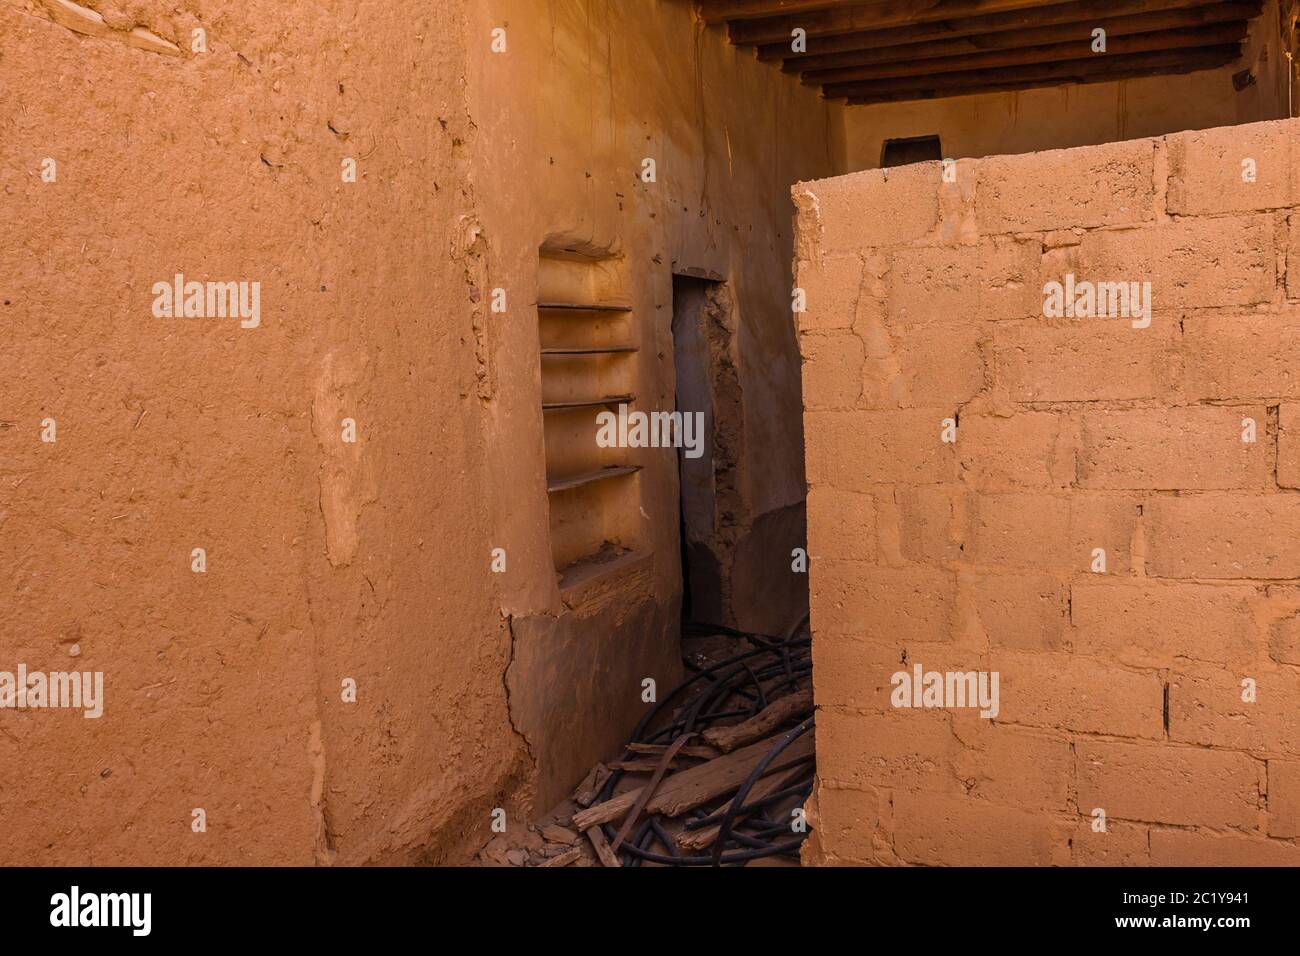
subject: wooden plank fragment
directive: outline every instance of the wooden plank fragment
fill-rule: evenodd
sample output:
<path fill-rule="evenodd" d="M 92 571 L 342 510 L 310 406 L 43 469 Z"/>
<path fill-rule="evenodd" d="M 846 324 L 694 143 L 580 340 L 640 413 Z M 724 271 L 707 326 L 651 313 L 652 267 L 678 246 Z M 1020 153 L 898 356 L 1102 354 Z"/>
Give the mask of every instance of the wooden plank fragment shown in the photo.
<path fill-rule="evenodd" d="M 566 866 L 580 858 L 582 854 L 580 847 L 574 847 L 556 856 L 549 859 L 539 865 L 539 867 L 561 867 Z"/>
<path fill-rule="evenodd" d="M 711 746 L 693 745 L 688 745 L 681 748 L 680 755 L 690 757 L 696 757 L 710 760 L 720 756 L 719 752 Z M 633 742 L 625 745 L 626 749 L 634 753 L 659 756 L 668 749 L 668 745 L 660 744 L 650 744 Z"/>
<path fill-rule="evenodd" d="M 777 742 L 778 737 L 772 737 L 727 754 L 707 763 L 684 770 L 664 780 L 658 791 L 645 806 L 645 812 L 674 816 L 739 787 L 753 768 Z M 572 824 L 584 830 L 621 817 L 638 800 L 642 787 L 621 794 L 574 815 Z M 780 754 L 769 767 L 772 771 L 783 769 L 815 754 L 814 734 L 809 732 L 800 737 Z"/>
<path fill-rule="evenodd" d="M 600 826 L 594 826 L 586 830 L 586 834 L 603 866 L 608 867 L 621 867 L 620 861 L 611 848 L 603 831 Z"/>
<path fill-rule="evenodd" d="M 544 840 L 569 846 L 577 845 L 580 839 L 579 835 L 569 828 L 553 824 L 542 827 L 541 834 Z"/>
<path fill-rule="evenodd" d="M 622 761 L 612 761 L 609 765 L 611 769 L 632 773 L 653 773 L 658 767 L 658 759 L 643 758 L 634 760 Z M 678 767 L 678 761 L 674 759 L 670 765 L 673 769 Z"/>
<path fill-rule="evenodd" d="M 757 714 L 738 725 L 709 728 L 703 732 L 704 739 L 723 753 L 730 753 L 738 747 L 766 737 L 774 730 L 797 715 L 811 712 L 813 708 L 813 692 L 809 689 L 776 699 Z"/>
<path fill-rule="evenodd" d="M 747 804 L 777 792 L 791 785 L 807 772 L 806 767 L 801 766 L 765 776 L 756 783 L 746 798 Z M 721 831 L 721 824 L 716 824 L 694 830 L 683 830 L 675 840 L 680 848 L 697 850 L 709 848 L 714 843 Z M 733 821 L 733 829 L 746 815 L 738 815 Z"/>
<path fill-rule="evenodd" d="M 638 796 L 623 821 L 613 841 L 611 849 L 616 853 L 645 805 L 653 796 L 671 765 L 676 754 L 696 734 L 690 733 L 678 737 L 659 758 L 658 763 L 649 781 L 639 792 Z"/>
<path fill-rule="evenodd" d="M 601 763 L 597 763 L 571 795 L 571 799 L 578 805 L 585 808 L 592 804 L 610 774 L 609 768 Z"/>

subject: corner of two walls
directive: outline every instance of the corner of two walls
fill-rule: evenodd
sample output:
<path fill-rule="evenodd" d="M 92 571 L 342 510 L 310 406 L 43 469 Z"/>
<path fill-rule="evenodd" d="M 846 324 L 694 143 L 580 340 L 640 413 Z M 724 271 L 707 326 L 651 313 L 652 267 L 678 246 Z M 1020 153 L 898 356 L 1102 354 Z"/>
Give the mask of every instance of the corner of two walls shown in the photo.
<path fill-rule="evenodd" d="M 480 4 L 471 15 L 468 85 L 474 129 L 472 175 L 488 257 L 483 288 L 507 288 L 511 305 L 506 315 L 488 315 L 486 340 L 494 392 L 487 409 L 494 538 L 510 554 L 510 574 L 497 576 L 502 612 L 510 621 L 514 649 L 506 679 L 514 723 L 529 743 L 538 812 L 565 794 L 595 760 L 610 756 L 649 705 L 641 698 L 643 678 L 654 676 L 661 694 L 678 679 L 680 601 L 676 454 L 668 449 L 642 449 L 641 504 L 651 554 L 647 563 L 575 601 L 559 592 L 549 546 L 538 356 L 537 274 L 539 253 L 565 249 L 612 258 L 623 275 L 641 337 L 636 390 L 640 409 L 673 409 L 673 274 L 721 276 L 729 303 L 729 351 L 742 401 L 735 494 L 743 505 L 733 539 L 732 605 L 750 610 L 739 625 L 771 632 L 794 623 L 806 605 L 806 575 L 791 572 L 791 550 L 804 544 L 799 360 L 790 314 L 791 182 L 836 171 L 842 139 L 832 120 L 838 109 L 779 71 L 730 46 L 724 32 L 695 23 L 690 4 L 581 2 L 541 8 L 523 0 Z M 505 27 L 505 50 L 490 50 L 492 30 Z M 656 162 L 655 182 L 640 177 L 647 156 Z"/>

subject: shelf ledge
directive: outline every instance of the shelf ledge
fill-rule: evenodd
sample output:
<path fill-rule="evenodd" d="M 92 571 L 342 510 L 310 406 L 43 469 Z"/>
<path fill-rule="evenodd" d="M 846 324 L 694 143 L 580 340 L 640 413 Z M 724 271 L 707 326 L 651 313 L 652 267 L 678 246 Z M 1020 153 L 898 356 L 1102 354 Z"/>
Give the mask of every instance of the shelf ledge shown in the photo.
<path fill-rule="evenodd" d="M 634 401 L 635 396 L 630 394 L 607 396 L 597 399 L 561 402 L 544 402 L 542 406 L 543 412 L 593 407 L 608 405 L 630 403 Z"/>
<path fill-rule="evenodd" d="M 598 354 L 631 353 L 638 352 L 640 347 L 628 345 L 627 346 L 591 347 L 562 347 L 544 348 L 540 351 L 543 356 L 586 355 Z"/>
<path fill-rule="evenodd" d="M 569 312 L 593 312 L 616 313 L 628 313 L 632 311 L 632 307 L 626 304 L 610 303 L 603 304 L 595 303 L 577 303 L 551 301 L 547 302 L 538 302 L 536 307 L 540 310 L 547 310 Z"/>
<path fill-rule="evenodd" d="M 641 470 L 641 465 L 625 465 L 623 466 L 611 466 L 595 471 L 564 478 L 547 479 L 547 493 L 553 493 L 585 486 L 593 483 L 631 474 Z"/>

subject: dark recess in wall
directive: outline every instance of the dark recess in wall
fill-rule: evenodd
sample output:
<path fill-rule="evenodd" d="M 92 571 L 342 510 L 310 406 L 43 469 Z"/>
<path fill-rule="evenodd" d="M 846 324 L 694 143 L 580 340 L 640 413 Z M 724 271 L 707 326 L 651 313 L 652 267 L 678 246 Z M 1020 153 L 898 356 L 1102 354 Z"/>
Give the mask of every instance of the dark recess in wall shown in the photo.
<path fill-rule="evenodd" d="M 938 161 L 942 159 L 940 140 L 938 134 L 918 137 L 890 139 L 883 143 L 880 167 L 892 167 L 927 161 Z"/>

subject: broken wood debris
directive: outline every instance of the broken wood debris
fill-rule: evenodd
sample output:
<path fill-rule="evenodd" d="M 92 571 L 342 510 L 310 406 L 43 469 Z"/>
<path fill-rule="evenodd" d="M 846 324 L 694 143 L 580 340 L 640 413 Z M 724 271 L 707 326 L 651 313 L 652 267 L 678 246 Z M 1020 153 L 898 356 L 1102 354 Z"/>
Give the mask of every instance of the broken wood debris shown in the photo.
<path fill-rule="evenodd" d="M 681 756 L 708 759 L 712 759 L 719 756 L 719 752 L 715 747 L 696 745 L 685 745 L 678 752 Z M 657 756 L 662 754 L 668 749 L 668 745 L 631 742 L 626 745 L 626 749 L 634 753 Z"/>
<path fill-rule="evenodd" d="M 791 770 L 779 772 L 762 777 L 749 794 L 747 803 L 741 808 L 741 813 L 747 815 L 746 808 L 756 806 L 768 797 L 797 782 L 806 772 L 804 767 L 798 766 Z M 705 849 L 711 846 L 721 832 L 721 822 L 692 830 L 690 822 L 676 840 L 678 846 L 688 849 Z"/>
<path fill-rule="evenodd" d="M 582 855 L 581 849 L 575 846 L 559 855 L 551 858 L 540 864 L 541 867 L 561 867 L 569 865 L 579 859 Z"/>
<path fill-rule="evenodd" d="M 708 633 L 726 635 L 737 640 L 742 651 L 702 667 L 686 657 L 686 666 L 696 673 L 661 700 L 638 728 L 621 759 L 597 765 L 574 793 L 572 826 L 584 834 L 604 866 L 641 865 L 738 865 L 796 857 L 806 831 L 800 810 L 811 794 L 815 765 L 810 651 L 805 618 L 784 639 L 709 627 Z"/>
<path fill-rule="evenodd" d="M 611 761 L 608 765 L 611 769 L 634 773 L 653 773 L 658 765 L 658 760 L 647 758 L 640 758 L 632 760 Z M 679 766 L 679 762 L 675 759 L 670 763 L 674 767 Z"/>
<path fill-rule="evenodd" d="M 600 861 L 605 867 L 620 867 L 621 865 L 617 856 L 612 850 L 604 833 L 598 826 L 585 832 Z"/>
<path fill-rule="evenodd" d="M 484 866 L 561 867 L 795 865 L 805 832 L 802 809 L 811 796 L 815 768 L 810 644 L 805 619 L 780 638 L 710 626 L 696 629 L 701 636 L 683 638 L 684 663 L 691 676 L 653 706 L 616 759 L 595 764 L 566 800 L 542 818 L 494 837 L 478 856 Z"/>
<path fill-rule="evenodd" d="M 685 734 L 675 739 L 661 757 L 651 776 L 650 780 L 639 792 L 612 843 L 611 850 L 616 853 L 631 827 L 636 821 L 639 815 L 653 797 L 663 778 L 672 764 L 674 756 L 695 734 Z"/>
<path fill-rule="evenodd" d="M 572 797 L 573 802 L 584 808 L 590 806 L 609 777 L 611 772 L 609 767 L 602 763 L 597 763 L 575 790 Z"/>
<path fill-rule="evenodd" d="M 548 825 L 541 828 L 541 835 L 546 841 L 572 846 L 579 842 L 579 835 L 569 828 L 557 825 Z"/>
<path fill-rule="evenodd" d="M 776 742 L 775 737 L 749 746 L 706 763 L 682 771 L 668 778 L 644 806 L 646 810 L 674 816 L 707 802 L 710 798 L 731 792 L 736 789 Z M 627 792 L 574 815 L 573 822 L 581 830 L 616 819 L 633 804 L 641 793 L 640 789 Z M 782 753 L 771 769 L 779 770 L 812 757 L 814 753 L 814 739 L 809 734 Z"/>
<path fill-rule="evenodd" d="M 734 727 L 716 727 L 706 730 L 702 736 L 722 753 L 729 753 L 737 747 L 766 737 L 772 729 L 784 725 L 793 717 L 811 712 L 813 708 L 812 690 L 808 689 L 776 700 L 753 717 Z"/>

